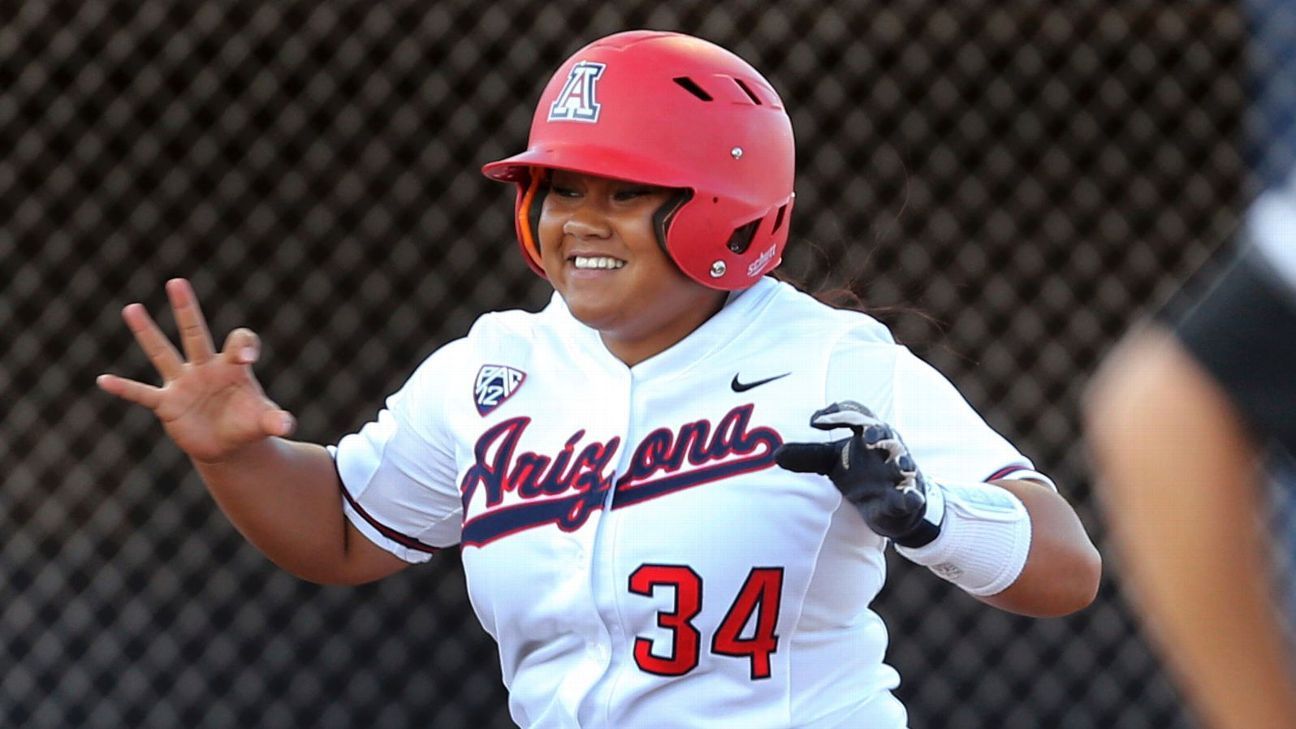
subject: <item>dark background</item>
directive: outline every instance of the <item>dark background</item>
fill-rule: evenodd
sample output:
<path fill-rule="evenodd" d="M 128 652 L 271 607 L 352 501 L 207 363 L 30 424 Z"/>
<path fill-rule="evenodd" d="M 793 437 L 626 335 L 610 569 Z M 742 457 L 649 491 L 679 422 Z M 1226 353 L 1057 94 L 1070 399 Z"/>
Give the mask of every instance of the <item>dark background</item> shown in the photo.
<path fill-rule="evenodd" d="M 237 2 L 3 2 L 0 19 L 0 461 L 0 722 L 3 727 L 478 727 L 509 725 L 495 650 L 469 611 L 456 551 L 366 588 L 318 588 L 276 570 L 229 526 L 150 414 L 97 392 L 92 381 L 103 370 L 149 380 L 154 375 L 118 315 L 123 304 L 141 300 L 170 327 L 162 285 L 172 275 L 192 278 L 219 341 L 233 326 L 252 326 L 266 342 L 259 374 L 271 396 L 300 417 L 300 438 L 329 443 L 367 421 L 421 359 L 491 308 L 540 307 L 550 291 L 517 255 L 511 225 L 512 190 L 481 178 L 479 165 L 523 148 L 535 99 L 560 60 L 593 38 L 632 27 L 685 30 L 727 46 L 764 71 L 789 105 L 798 141 L 798 202 L 785 269 L 814 285 L 852 283 L 899 337 L 952 378 L 986 418 L 1056 478 L 1104 547 L 1076 411 L 1090 372 L 1117 336 L 1197 272 L 1216 269 L 1263 172 L 1253 163 L 1292 85 L 1254 83 L 1275 60 L 1254 42 L 1245 7 L 1225 2 L 702 2 Z M 877 607 L 888 621 L 913 728 L 1182 728 L 1190 725 L 1119 594 L 1119 563 L 1110 553 L 1099 602 L 1073 618 L 1035 621 L 996 612 L 899 560 Z M 1296 48 L 1291 10 L 1261 26 L 1279 47 Z"/>

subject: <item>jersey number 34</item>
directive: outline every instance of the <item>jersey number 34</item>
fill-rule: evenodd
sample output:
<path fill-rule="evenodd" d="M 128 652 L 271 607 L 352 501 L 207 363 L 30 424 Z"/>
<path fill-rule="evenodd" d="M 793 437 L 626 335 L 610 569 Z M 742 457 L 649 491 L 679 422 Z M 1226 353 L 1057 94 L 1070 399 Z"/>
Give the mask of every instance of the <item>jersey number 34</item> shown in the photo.
<path fill-rule="evenodd" d="M 637 595 L 652 596 L 656 587 L 674 587 L 675 603 L 672 610 L 657 613 L 657 624 L 672 634 L 669 656 L 653 653 L 654 641 L 643 637 L 636 637 L 633 648 L 636 665 L 645 672 L 666 676 L 682 676 L 698 666 L 703 636 L 692 622 L 701 610 L 703 579 L 687 565 L 643 564 L 629 576 L 629 591 Z M 775 630 L 779 611 L 783 574 L 783 567 L 754 567 L 715 632 L 710 647 L 712 654 L 749 659 L 751 680 L 771 677 L 771 655 L 777 651 L 778 639 Z M 755 615 L 754 629 L 749 637 L 742 636 L 745 629 Z"/>

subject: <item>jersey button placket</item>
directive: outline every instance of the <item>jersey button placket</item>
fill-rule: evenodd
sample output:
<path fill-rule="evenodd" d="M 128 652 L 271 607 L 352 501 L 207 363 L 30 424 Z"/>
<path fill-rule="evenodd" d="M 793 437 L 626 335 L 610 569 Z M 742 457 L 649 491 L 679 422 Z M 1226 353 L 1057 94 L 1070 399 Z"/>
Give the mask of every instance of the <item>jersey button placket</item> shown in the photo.
<path fill-rule="evenodd" d="M 633 376 L 629 369 L 623 368 L 618 373 L 617 389 L 605 400 L 608 422 L 619 424 L 622 445 L 618 455 L 612 487 L 606 495 L 599 523 L 594 535 L 591 565 L 591 593 L 600 622 L 598 633 L 587 650 L 587 655 L 602 667 L 601 675 L 582 704 L 581 719 L 599 725 L 605 722 L 606 710 L 603 699 L 615 671 L 612 665 L 613 641 L 621 637 L 619 633 L 622 629 L 617 611 L 618 590 L 625 587 L 618 582 L 614 561 L 619 519 L 612 511 L 615 495 L 615 482 L 628 467 L 635 443 L 630 440 L 633 434 L 632 409 L 635 385 Z"/>

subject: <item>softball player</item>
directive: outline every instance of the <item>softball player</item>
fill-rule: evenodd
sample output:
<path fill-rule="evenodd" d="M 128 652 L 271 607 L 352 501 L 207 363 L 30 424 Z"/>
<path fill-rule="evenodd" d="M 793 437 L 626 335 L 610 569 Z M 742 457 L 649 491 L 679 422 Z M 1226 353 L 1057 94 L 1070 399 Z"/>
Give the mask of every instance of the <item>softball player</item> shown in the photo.
<path fill-rule="evenodd" d="M 557 71 L 540 98 L 526 152 L 485 166 L 485 175 L 517 184 L 516 229 L 524 259 L 556 289 L 542 312 L 493 312 L 424 361 L 369 425 L 329 448 L 287 440 L 292 417 L 265 398 L 249 370 L 258 350 L 255 335 L 237 329 L 217 354 L 187 282 L 168 283 L 188 362 L 174 350 L 138 304 L 123 314 L 166 382 L 161 388 L 104 375 L 103 389 L 155 409 L 171 437 L 190 454 L 218 502 L 248 538 L 282 566 L 310 580 L 349 583 L 376 579 L 460 544 L 473 609 L 498 645 L 513 718 L 521 725 L 540 727 L 905 727 L 906 712 L 890 692 L 900 679 L 883 661 L 887 631 L 869 605 L 884 583 L 887 544 L 991 605 L 1030 615 L 1060 615 L 1083 607 L 1095 596 L 1100 562 L 1074 512 L 1024 456 L 986 425 L 949 383 L 865 314 L 833 309 L 766 275 L 780 263 L 793 207 L 793 136 L 781 99 L 760 73 L 726 50 L 687 35 L 640 31 L 606 37 L 580 50 Z"/>

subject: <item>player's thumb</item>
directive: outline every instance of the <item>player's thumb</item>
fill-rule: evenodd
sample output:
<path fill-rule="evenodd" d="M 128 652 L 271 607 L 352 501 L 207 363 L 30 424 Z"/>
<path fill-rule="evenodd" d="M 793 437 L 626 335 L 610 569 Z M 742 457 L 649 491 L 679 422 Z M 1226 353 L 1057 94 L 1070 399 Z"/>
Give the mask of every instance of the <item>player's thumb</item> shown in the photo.
<path fill-rule="evenodd" d="M 271 406 L 260 414 L 260 425 L 263 432 L 269 436 L 286 437 L 294 431 L 296 426 L 296 420 L 290 413 L 280 408 Z"/>
<path fill-rule="evenodd" d="M 839 447 L 837 443 L 789 443 L 781 446 L 775 452 L 776 463 L 786 470 L 803 473 L 816 473 L 829 476 L 837 462 Z"/>
<path fill-rule="evenodd" d="M 259 337 L 252 330 L 241 327 L 231 331 L 227 337 L 222 353 L 231 363 L 236 364 L 250 365 L 256 362 L 259 357 L 261 346 Z"/>

